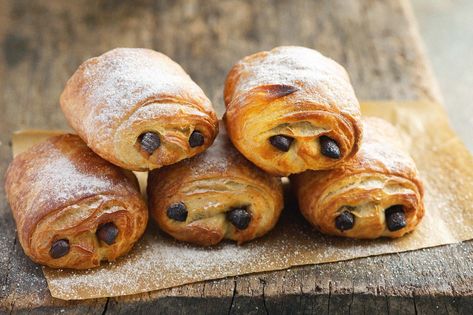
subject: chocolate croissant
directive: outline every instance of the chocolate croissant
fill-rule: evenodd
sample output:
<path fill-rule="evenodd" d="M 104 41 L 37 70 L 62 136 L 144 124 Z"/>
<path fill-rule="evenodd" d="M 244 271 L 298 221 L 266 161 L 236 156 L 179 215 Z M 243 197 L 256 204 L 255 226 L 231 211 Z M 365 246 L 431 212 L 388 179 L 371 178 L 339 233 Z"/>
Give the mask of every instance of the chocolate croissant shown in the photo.
<path fill-rule="evenodd" d="M 113 260 L 129 251 L 143 233 L 147 224 L 148 214 L 146 205 L 140 193 L 137 181 L 133 174 L 107 162 L 92 152 L 78 136 L 68 134 L 53 137 L 34 146 L 16 157 L 7 170 L 5 189 L 17 227 L 19 240 L 26 254 L 35 262 L 55 268 L 85 269 L 99 266 L 102 261 Z"/>
<path fill-rule="evenodd" d="M 161 53 L 147 49 L 117 48 L 97 57 L 85 61 L 68 81 L 60 99 L 61 107 L 69 123 L 92 150 L 105 159 L 126 169 L 142 171 L 161 167 L 198 154 L 210 146 L 218 132 L 218 121 L 211 103 L 204 93 L 191 79 L 180 66 Z"/>
<path fill-rule="evenodd" d="M 225 84 L 224 96 L 226 107 L 225 122 L 230 137 L 233 143 L 244 156 L 261 168 L 272 174 L 285 176 L 310 169 L 314 170 L 334 168 L 353 156 L 359 148 L 362 132 L 360 120 L 360 108 L 347 74 L 343 67 L 314 50 L 302 47 L 285 46 L 254 54 L 243 59 L 233 66 L 227 77 Z"/>
<path fill-rule="evenodd" d="M 372 239 L 384 236 L 393 238 L 400 237 L 414 229 L 419 223 L 424 215 L 423 188 L 414 162 L 402 146 L 396 129 L 390 123 L 378 118 L 365 118 L 364 123 L 364 138 L 359 152 L 346 164 L 337 169 L 316 172 L 309 171 L 290 177 L 297 193 L 300 209 L 305 218 L 323 233 L 354 238 Z"/>
<path fill-rule="evenodd" d="M 205 246 L 217 244 L 223 239 L 230 239 L 242 243 L 264 235 L 273 228 L 277 221 L 283 207 L 282 185 L 280 179 L 267 174 L 257 168 L 242 156 L 232 145 L 225 133 L 221 131 L 213 145 L 203 153 L 188 160 L 150 172 L 148 180 L 148 196 L 150 213 L 162 230 L 177 239 Z"/>

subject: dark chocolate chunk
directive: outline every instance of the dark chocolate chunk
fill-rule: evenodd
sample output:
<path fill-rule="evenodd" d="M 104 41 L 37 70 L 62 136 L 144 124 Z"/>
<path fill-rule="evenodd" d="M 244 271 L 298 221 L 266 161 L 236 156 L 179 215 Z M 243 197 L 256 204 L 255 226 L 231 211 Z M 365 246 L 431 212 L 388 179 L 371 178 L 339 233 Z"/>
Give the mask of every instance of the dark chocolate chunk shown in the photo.
<path fill-rule="evenodd" d="M 242 230 L 246 229 L 248 227 L 251 220 L 251 214 L 245 209 L 240 208 L 237 208 L 233 209 L 227 213 L 227 218 L 237 229 Z"/>
<path fill-rule="evenodd" d="M 402 205 L 395 205 L 390 207 L 385 210 L 385 214 L 387 226 L 390 231 L 395 231 L 399 230 L 403 228 L 407 225 L 404 211 Z"/>
<path fill-rule="evenodd" d="M 172 204 L 168 207 L 167 212 L 167 216 L 171 219 L 182 222 L 186 221 L 188 213 L 187 209 L 184 203 L 180 202 Z"/>
<path fill-rule="evenodd" d="M 110 222 L 100 225 L 96 232 L 97 237 L 104 242 L 109 245 L 110 245 L 114 244 L 118 235 L 119 231 L 117 227 L 114 223 Z"/>
<path fill-rule="evenodd" d="M 159 135 L 155 133 L 151 132 L 147 132 L 142 134 L 139 138 L 139 143 L 140 141 L 141 146 L 147 153 L 151 154 L 157 150 L 160 146 L 161 145 Z"/>
<path fill-rule="evenodd" d="M 264 87 L 266 94 L 267 98 L 270 99 L 275 99 L 289 95 L 299 90 L 299 88 L 293 86 L 280 84 L 277 84 L 273 85 L 269 85 Z"/>
<path fill-rule="evenodd" d="M 321 149 L 321 153 L 325 156 L 334 159 L 339 159 L 341 156 L 340 149 L 337 142 L 329 137 L 327 136 L 321 136 L 319 139 Z"/>
<path fill-rule="evenodd" d="M 61 239 L 54 242 L 51 247 L 49 253 L 52 258 L 57 259 L 66 255 L 67 255 L 70 249 L 69 242 L 67 239 Z"/>
<path fill-rule="evenodd" d="M 336 228 L 343 232 L 343 231 L 352 229 L 354 225 L 355 218 L 353 214 L 349 211 L 346 210 L 336 217 L 335 222 Z"/>
<path fill-rule="evenodd" d="M 288 152 L 292 143 L 294 140 L 294 138 L 288 136 L 280 135 L 276 135 L 269 138 L 270 143 L 276 148 L 284 152 Z"/>
<path fill-rule="evenodd" d="M 198 131 L 193 131 L 189 138 L 189 143 L 190 147 L 194 148 L 195 147 L 201 146 L 204 144 L 205 140 L 203 135 Z"/>

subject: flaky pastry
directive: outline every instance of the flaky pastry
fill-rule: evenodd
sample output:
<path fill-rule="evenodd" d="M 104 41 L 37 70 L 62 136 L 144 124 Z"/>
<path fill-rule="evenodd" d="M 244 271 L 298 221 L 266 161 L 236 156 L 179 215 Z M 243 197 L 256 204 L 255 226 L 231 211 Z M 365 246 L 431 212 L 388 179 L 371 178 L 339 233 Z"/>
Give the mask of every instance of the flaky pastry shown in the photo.
<path fill-rule="evenodd" d="M 273 228 L 277 221 L 283 207 L 282 185 L 280 179 L 265 173 L 248 161 L 236 150 L 228 139 L 225 132 L 221 131 L 213 145 L 203 153 L 190 159 L 151 172 L 148 181 L 148 194 L 150 213 L 162 230 L 180 240 L 207 246 L 217 244 L 223 239 L 230 239 L 242 243 L 264 235 Z"/>
<path fill-rule="evenodd" d="M 393 238 L 400 237 L 414 229 L 419 223 L 424 215 L 423 192 L 423 187 L 413 160 L 404 149 L 400 142 L 400 137 L 395 128 L 387 122 L 378 118 L 363 118 L 364 128 L 364 138 L 359 152 L 346 164 L 337 169 L 316 172 L 308 171 L 291 177 L 298 197 L 300 209 L 305 218 L 323 233 L 356 238 L 371 239 L 384 236 Z"/>
<path fill-rule="evenodd" d="M 143 233 L 147 224 L 148 214 L 146 205 L 140 193 L 137 180 L 133 173 L 122 169 L 102 159 L 88 148 L 78 136 L 68 134 L 53 137 L 33 147 L 17 156 L 8 168 L 5 185 L 7 197 L 11 207 L 16 224 L 20 243 L 26 254 L 35 262 L 55 268 L 85 269 L 99 266 L 101 261 L 112 260 L 128 252 Z"/>
<path fill-rule="evenodd" d="M 61 107 L 69 123 L 92 150 L 105 159 L 126 169 L 144 171 L 161 167 L 198 154 L 210 146 L 218 131 L 218 121 L 211 103 L 204 93 L 179 65 L 163 54 L 149 49 L 117 48 L 97 57 L 85 61 L 68 81 L 60 99 Z"/>
<path fill-rule="evenodd" d="M 230 70 L 225 83 L 224 97 L 226 106 L 225 121 L 230 138 L 238 150 L 251 161 L 261 168 L 275 175 L 287 175 L 309 170 L 330 169 L 342 164 L 356 153 L 360 144 L 362 133 L 360 118 L 360 107 L 345 69 L 334 61 L 309 48 L 290 46 L 283 46 L 251 55 L 241 60 Z"/>

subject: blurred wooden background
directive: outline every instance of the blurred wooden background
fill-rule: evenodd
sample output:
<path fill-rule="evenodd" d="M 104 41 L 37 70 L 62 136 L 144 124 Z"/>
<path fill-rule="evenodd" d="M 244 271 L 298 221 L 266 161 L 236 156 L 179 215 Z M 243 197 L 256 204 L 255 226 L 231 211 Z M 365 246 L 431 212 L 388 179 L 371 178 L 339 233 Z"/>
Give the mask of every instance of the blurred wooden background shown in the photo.
<path fill-rule="evenodd" d="M 473 96 L 473 60 L 472 56 L 473 46 L 473 0 L 411 0 L 418 23 L 421 36 L 423 40 L 443 97 L 443 102 L 450 118 L 453 127 L 465 143 L 471 152 L 473 152 L 473 107 L 471 103 Z"/>
<path fill-rule="evenodd" d="M 119 46 L 152 48 L 167 54 L 182 65 L 213 101 L 219 113 L 223 113 L 222 88 L 225 75 L 233 63 L 247 54 L 285 44 L 296 44 L 315 48 L 346 66 L 360 99 L 440 99 L 440 94 L 426 61 L 410 5 L 407 0 L 350 0 L 320 1 L 298 0 L 291 1 L 277 0 L 248 1 L 240 0 L 115 1 L 107 0 L 48 1 L 4 0 L 0 2 L 0 172 L 2 181 L 11 156 L 9 144 L 11 132 L 23 128 L 67 128 L 66 123 L 58 106 L 58 98 L 66 80 L 83 60 Z M 289 313 L 309 314 L 332 313 L 473 313 L 473 263 L 471 242 L 406 253 L 361 259 L 338 263 L 310 266 L 275 272 L 230 278 L 128 297 L 69 302 L 51 299 L 40 268 L 26 259 L 17 241 L 13 222 L 2 185 L 0 195 L 0 312 L 25 313 L 117 314 L 166 312 L 171 313 Z"/>

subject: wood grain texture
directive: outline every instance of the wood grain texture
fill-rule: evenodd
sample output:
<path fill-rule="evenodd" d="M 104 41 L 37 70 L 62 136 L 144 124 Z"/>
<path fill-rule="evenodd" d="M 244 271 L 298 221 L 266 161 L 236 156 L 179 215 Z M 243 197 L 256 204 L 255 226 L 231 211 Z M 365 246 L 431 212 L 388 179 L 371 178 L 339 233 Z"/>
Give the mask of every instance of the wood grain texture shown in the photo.
<path fill-rule="evenodd" d="M 67 128 L 58 104 L 58 97 L 67 79 L 83 60 L 118 46 L 153 48 L 167 54 L 182 65 L 207 94 L 221 114 L 223 110 L 222 94 L 224 78 L 233 63 L 244 55 L 283 44 L 293 44 L 315 47 L 347 67 L 359 99 L 395 99 L 440 98 L 423 54 L 409 3 L 401 0 L 356 0 L 346 1 L 272 0 L 250 1 L 238 0 L 118 1 L 106 0 L 48 1 L 6 0 L 0 2 L 0 165 L 1 182 L 10 159 L 9 139 L 12 131 L 22 128 Z M 224 279 L 127 297 L 71 302 L 51 299 L 40 269 L 25 257 L 16 238 L 13 220 L 1 185 L 0 197 L 0 312 L 13 313 L 127 314 L 132 313 L 247 313 L 256 314 L 273 313 L 302 314 L 389 313 L 464 314 L 473 313 L 473 242 L 406 253 L 367 258 L 338 263 L 303 267 L 289 270 Z"/>

